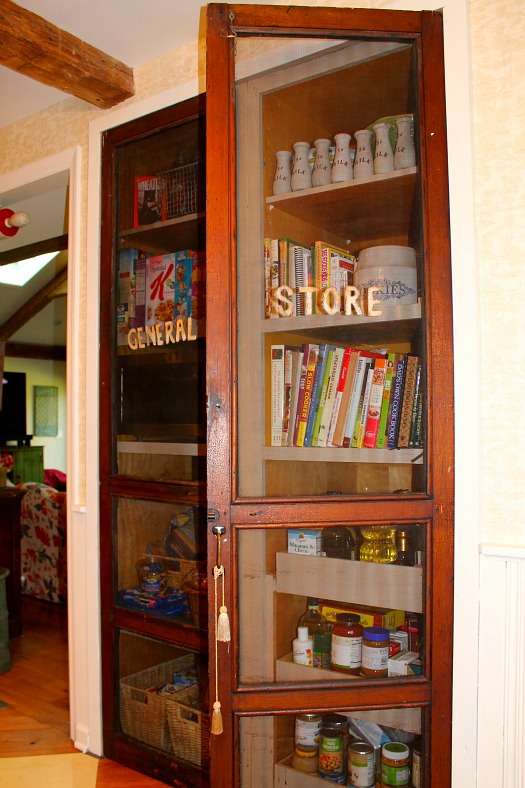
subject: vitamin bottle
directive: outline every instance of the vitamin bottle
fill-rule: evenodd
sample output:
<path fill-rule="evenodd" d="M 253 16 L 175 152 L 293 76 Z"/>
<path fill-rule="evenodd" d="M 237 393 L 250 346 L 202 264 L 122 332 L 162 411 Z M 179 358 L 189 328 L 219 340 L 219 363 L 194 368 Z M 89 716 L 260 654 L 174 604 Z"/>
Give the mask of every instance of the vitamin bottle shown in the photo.
<path fill-rule="evenodd" d="M 340 613 L 336 615 L 336 620 L 332 630 L 331 653 L 331 668 L 336 670 L 345 672 L 356 675 L 360 673 L 363 635 L 363 629 L 359 622 L 361 617 L 357 614 L 349 613 Z"/>
<path fill-rule="evenodd" d="M 363 632 L 361 674 L 367 677 L 376 678 L 386 677 L 388 673 L 389 641 L 389 631 L 381 627 L 364 627 Z"/>
<path fill-rule="evenodd" d="M 388 788 L 402 786 L 408 786 L 410 783 L 410 755 L 408 746 L 399 742 L 387 742 L 382 747 L 382 779 L 381 784 L 382 788 Z"/>

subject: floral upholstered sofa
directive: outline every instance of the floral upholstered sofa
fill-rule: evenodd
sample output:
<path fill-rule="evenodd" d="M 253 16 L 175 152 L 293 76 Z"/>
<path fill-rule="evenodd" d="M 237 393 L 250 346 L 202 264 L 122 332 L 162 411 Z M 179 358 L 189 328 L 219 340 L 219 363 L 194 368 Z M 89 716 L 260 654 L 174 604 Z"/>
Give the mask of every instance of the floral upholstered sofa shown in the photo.
<path fill-rule="evenodd" d="M 25 493 L 21 503 L 21 562 L 22 592 L 27 595 L 57 603 L 65 603 L 67 598 L 67 535 L 66 494 L 46 485 L 26 482 L 17 486 Z"/>

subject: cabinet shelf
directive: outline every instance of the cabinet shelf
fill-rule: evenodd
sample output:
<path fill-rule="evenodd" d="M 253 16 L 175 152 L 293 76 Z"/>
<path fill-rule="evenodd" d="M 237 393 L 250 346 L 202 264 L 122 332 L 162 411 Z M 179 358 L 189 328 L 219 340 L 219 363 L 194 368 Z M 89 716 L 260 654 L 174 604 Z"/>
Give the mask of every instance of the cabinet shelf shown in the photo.
<path fill-rule="evenodd" d="M 388 464 L 388 465 L 399 464 L 422 465 L 424 454 L 422 448 L 389 450 L 383 449 L 331 448 L 295 447 L 271 447 L 265 446 L 261 452 L 262 459 L 267 460 L 310 462 L 328 462 Z"/>
<path fill-rule="evenodd" d="M 119 240 L 122 248 L 134 246 L 154 254 L 162 254 L 168 252 L 186 249 L 201 250 L 205 244 L 205 212 L 186 214 L 186 215 L 147 225 L 122 230 L 119 234 Z"/>
<path fill-rule="evenodd" d="M 207 632 L 187 623 L 157 616 L 151 616 L 145 613 L 128 610 L 118 607 L 114 607 L 114 625 L 123 630 L 143 636 L 154 637 L 172 645 L 178 645 L 193 651 L 201 653 L 207 653 L 208 647 L 208 641 Z"/>
<path fill-rule="evenodd" d="M 278 552 L 276 556 L 276 592 L 318 597 L 345 603 L 403 610 L 419 613 L 423 613 L 423 568 L 394 565 L 383 565 L 374 563 L 328 558 L 320 556 L 308 556 L 284 552 Z"/>
<path fill-rule="evenodd" d="M 267 210 L 278 210 L 295 217 L 314 226 L 319 226 L 324 217 L 329 217 L 329 231 L 356 244 L 358 239 L 361 247 L 375 240 L 398 237 L 411 225 L 417 193 L 417 183 L 418 167 L 405 169 L 355 180 L 308 189 L 266 198 Z"/>

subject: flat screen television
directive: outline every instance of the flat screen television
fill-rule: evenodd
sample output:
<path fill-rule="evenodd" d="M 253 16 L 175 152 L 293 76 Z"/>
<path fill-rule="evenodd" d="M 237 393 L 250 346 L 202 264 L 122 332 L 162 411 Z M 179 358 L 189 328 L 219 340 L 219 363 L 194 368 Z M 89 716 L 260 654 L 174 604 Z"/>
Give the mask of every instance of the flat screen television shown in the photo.
<path fill-rule="evenodd" d="M 2 405 L 0 411 L 0 444 L 4 444 L 8 441 L 17 441 L 20 445 L 27 440 L 26 429 L 26 374 L 21 372 L 3 372 L 3 378 L 4 382 L 2 388 Z"/>

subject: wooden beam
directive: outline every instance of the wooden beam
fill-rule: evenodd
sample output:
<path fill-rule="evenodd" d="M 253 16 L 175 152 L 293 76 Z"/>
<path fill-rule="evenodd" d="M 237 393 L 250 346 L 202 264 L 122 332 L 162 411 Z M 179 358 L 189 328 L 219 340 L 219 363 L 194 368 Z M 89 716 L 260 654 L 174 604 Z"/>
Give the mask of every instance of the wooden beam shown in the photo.
<path fill-rule="evenodd" d="M 64 285 L 67 281 L 67 266 L 55 276 L 53 280 L 46 285 L 9 318 L 3 325 L 0 325 L 0 343 L 6 341 L 33 317 L 37 314 L 55 298 L 67 294 Z"/>
<path fill-rule="evenodd" d="M 9 342 L 5 344 L 5 356 L 12 358 L 19 358 L 58 361 L 66 361 L 66 346 L 58 345 L 44 345 L 25 343 L 13 343 Z"/>
<path fill-rule="evenodd" d="M 8 250 L 0 253 L 0 266 L 10 264 L 41 255 L 50 252 L 68 250 L 68 234 L 63 235 Z"/>
<path fill-rule="evenodd" d="M 41 17 L 17 5 L 11 0 L 0 0 L 0 64 L 42 83 L 60 90 L 101 108 L 110 108 L 134 95 L 133 69 L 50 23 Z"/>

